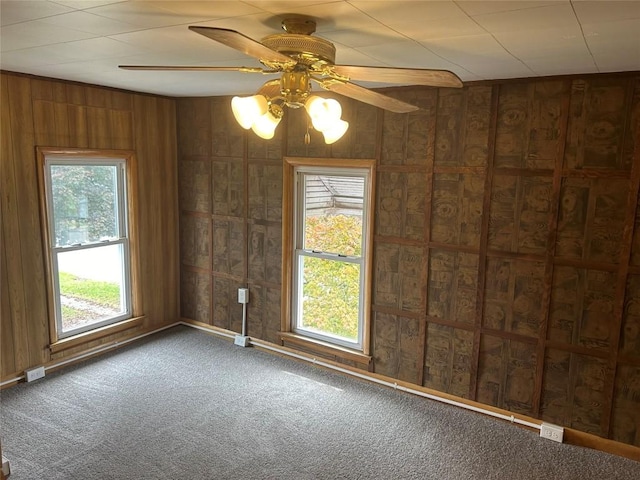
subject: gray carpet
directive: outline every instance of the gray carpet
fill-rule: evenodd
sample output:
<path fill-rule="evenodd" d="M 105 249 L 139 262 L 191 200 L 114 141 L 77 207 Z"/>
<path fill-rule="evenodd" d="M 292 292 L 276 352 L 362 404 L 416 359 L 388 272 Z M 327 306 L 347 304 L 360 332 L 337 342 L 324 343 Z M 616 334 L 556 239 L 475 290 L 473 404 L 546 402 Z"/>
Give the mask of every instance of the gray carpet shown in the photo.
<path fill-rule="evenodd" d="M 253 349 L 239 347 L 206 333 L 185 327 L 175 327 L 93 360 L 64 369 L 35 382 L 10 388 L 1 393 L 1 433 L 4 452 L 12 464 L 11 480 L 36 479 L 480 479 L 598 479 L 640 479 L 640 463 L 588 449 L 553 443 L 507 423 Z"/>

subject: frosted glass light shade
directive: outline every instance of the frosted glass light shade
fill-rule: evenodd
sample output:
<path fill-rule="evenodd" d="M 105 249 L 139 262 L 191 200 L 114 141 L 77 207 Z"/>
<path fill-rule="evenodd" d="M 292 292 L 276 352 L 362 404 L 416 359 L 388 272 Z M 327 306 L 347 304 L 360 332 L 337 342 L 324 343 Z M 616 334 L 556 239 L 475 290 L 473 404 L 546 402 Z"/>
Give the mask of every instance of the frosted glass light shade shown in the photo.
<path fill-rule="evenodd" d="M 251 128 L 254 133 L 260 137 L 266 140 L 272 139 L 274 136 L 275 130 L 282 118 L 274 116 L 271 112 L 267 112 L 256 119 Z"/>
<path fill-rule="evenodd" d="M 332 128 L 333 124 L 340 119 L 342 111 L 341 110 L 341 106 L 337 100 L 333 99 L 326 99 L 316 96 L 311 96 L 305 104 L 305 108 L 311 119 L 314 129 L 322 132 L 328 128 Z"/>
<path fill-rule="evenodd" d="M 248 129 L 262 116 L 267 113 L 268 109 L 267 99 L 262 95 L 256 95 L 248 97 L 233 97 L 231 104 L 233 113 L 236 120 L 244 129 Z"/>
<path fill-rule="evenodd" d="M 343 120 L 339 119 L 332 122 L 329 127 L 322 131 L 324 138 L 326 144 L 333 144 L 343 136 L 346 132 L 349 126 L 349 123 Z"/>

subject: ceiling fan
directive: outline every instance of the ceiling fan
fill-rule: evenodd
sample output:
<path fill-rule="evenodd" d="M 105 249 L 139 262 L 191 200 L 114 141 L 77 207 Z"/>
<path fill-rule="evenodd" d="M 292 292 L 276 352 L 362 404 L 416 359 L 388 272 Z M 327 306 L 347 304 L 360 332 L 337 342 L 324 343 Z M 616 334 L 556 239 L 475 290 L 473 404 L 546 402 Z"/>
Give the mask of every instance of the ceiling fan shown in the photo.
<path fill-rule="evenodd" d="M 236 118 L 244 128 L 251 128 L 261 137 L 270 139 L 283 113 L 282 105 L 292 108 L 306 107 L 314 127 L 324 133 L 322 127 L 343 130 L 341 136 L 349 125 L 339 124 L 341 112 L 339 103 L 311 95 L 312 82 L 324 89 L 395 113 L 406 113 L 420 109 L 418 107 L 355 84 L 351 80 L 460 88 L 463 83 L 454 73 L 444 70 L 345 65 L 335 65 L 335 45 L 327 40 L 311 35 L 316 29 L 316 22 L 311 17 L 289 16 L 282 21 L 282 27 L 286 33 L 270 35 L 258 42 L 235 30 L 211 27 L 189 26 L 190 30 L 258 59 L 266 68 L 245 67 L 119 65 L 122 69 L 137 70 L 213 71 L 233 71 L 266 74 L 281 74 L 280 79 L 267 81 L 254 96 L 245 98 L 235 97 L 232 106 Z"/>

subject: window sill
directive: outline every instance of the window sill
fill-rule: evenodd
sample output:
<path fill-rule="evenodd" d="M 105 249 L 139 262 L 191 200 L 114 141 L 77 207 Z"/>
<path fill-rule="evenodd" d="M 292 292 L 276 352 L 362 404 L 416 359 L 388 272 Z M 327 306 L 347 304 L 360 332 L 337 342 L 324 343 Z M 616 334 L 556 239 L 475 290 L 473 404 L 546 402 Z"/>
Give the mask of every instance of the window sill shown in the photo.
<path fill-rule="evenodd" d="M 143 316 L 139 316 L 93 330 L 69 337 L 50 344 L 49 348 L 51 353 L 56 353 L 85 344 L 89 342 L 94 341 L 109 335 L 130 329 L 141 325 L 145 317 Z"/>
<path fill-rule="evenodd" d="M 350 361 L 367 366 L 371 363 L 372 357 L 361 352 L 332 344 L 293 333 L 289 332 L 279 332 L 279 336 L 284 342 L 296 345 L 305 348 L 305 350 L 315 352 L 326 357 L 333 357 L 338 359 Z"/>

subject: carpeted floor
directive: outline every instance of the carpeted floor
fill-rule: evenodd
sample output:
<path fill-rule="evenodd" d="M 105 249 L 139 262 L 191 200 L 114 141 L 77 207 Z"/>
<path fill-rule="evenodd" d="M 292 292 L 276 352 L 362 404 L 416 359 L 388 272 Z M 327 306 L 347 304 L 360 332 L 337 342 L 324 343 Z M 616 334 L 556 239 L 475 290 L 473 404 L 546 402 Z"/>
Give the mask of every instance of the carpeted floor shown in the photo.
<path fill-rule="evenodd" d="M 528 431 L 500 421 L 249 348 L 241 348 L 206 333 L 185 327 L 176 327 L 90 361 L 53 373 L 41 380 L 2 391 L 0 417 L 3 449 L 12 466 L 11 480 L 38 479 L 354 479 L 502 479 L 517 480 L 538 479 L 623 480 L 640 479 L 640 463 L 596 451 L 547 441 Z"/>

